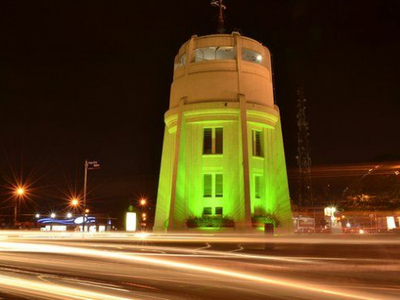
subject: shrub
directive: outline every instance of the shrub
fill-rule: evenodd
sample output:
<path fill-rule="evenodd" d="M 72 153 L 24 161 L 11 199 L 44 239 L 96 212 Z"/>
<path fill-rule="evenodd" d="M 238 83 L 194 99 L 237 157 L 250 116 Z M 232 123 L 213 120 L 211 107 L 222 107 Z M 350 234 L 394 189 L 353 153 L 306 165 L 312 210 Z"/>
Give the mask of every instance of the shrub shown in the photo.
<path fill-rule="evenodd" d="M 255 207 L 253 217 L 252 215 L 252 220 L 253 226 L 257 226 L 260 224 L 269 223 L 274 225 L 274 227 L 279 227 L 280 223 L 280 221 L 278 217 L 273 213 L 266 211 L 264 208 L 260 207 Z"/>
<path fill-rule="evenodd" d="M 234 220 L 231 218 L 227 216 L 203 216 L 199 217 L 195 216 L 191 216 L 186 219 L 186 226 L 189 228 L 210 227 L 209 228 L 233 227 L 234 227 Z"/>

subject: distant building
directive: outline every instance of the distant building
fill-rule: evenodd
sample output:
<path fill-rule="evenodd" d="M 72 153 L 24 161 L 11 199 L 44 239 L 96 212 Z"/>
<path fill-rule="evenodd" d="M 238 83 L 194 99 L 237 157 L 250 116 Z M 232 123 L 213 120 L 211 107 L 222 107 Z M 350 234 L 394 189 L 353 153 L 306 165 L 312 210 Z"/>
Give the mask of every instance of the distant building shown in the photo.
<path fill-rule="evenodd" d="M 293 228 L 279 110 L 274 101 L 270 51 L 260 43 L 235 32 L 231 34 L 219 34 L 199 37 L 194 36 L 181 47 L 175 59 L 174 77 L 171 89 L 170 106 L 165 115 L 165 130 L 154 230 L 179 230 L 186 227 L 186 220 L 191 216 L 225 216 L 234 220 L 235 229 L 248 230 L 252 228 L 252 218 L 256 214 L 273 214 L 278 218 L 282 232 L 290 232 Z"/>

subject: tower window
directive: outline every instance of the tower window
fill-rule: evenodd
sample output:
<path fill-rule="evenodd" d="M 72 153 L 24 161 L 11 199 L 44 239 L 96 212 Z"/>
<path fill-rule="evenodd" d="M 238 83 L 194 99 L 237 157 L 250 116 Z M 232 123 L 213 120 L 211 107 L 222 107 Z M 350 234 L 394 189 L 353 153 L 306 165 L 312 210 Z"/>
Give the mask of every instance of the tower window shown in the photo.
<path fill-rule="evenodd" d="M 262 133 L 261 131 L 253 130 L 252 133 L 252 142 L 253 152 L 253 156 L 259 157 L 263 157 L 262 140 Z"/>
<path fill-rule="evenodd" d="M 255 189 L 255 197 L 256 199 L 260 199 L 261 198 L 260 194 L 261 180 L 261 176 L 256 176 L 254 177 L 255 181 L 254 179 Z"/>
<path fill-rule="evenodd" d="M 212 213 L 212 207 L 204 207 L 203 210 L 203 215 L 211 215 Z"/>
<path fill-rule="evenodd" d="M 203 154 L 212 154 L 212 128 L 204 128 L 203 139 Z"/>
<path fill-rule="evenodd" d="M 248 61 L 259 64 L 262 64 L 263 58 L 261 54 L 255 51 L 249 49 L 243 48 L 242 51 L 242 60 L 244 61 Z"/>
<path fill-rule="evenodd" d="M 207 61 L 218 60 L 230 60 L 235 59 L 236 53 L 235 48 L 230 46 L 222 46 L 218 47 L 213 47 L 199 48 L 195 49 L 195 54 L 194 61 L 197 62 Z"/>
<path fill-rule="evenodd" d="M 208 197 L 212 197 L 212 174 L 204 174 L 204 190 L 203 195 L 205 198 Z"/>
<path fill-rule="evenodd" d="M 186 62 L 186 53 L 184 54 L 180 57 L 178 61 L 175 65 L 175 71 L 178 67 L 179 68 L 183 66 L 185 66 Z"/>
<path fill-rule="evenodd" d="M 223 213 L 223 207 L 216 207 L 215 210 L 215 215 L 222 215 Z"/>
<path fill-rule="evenodd" d="M 223 197 L 223 175 L 221 174 L 216 174 L 215 177 L 215 197 Z"/>
<path fill-rule="evenodd" d="M 223 129 L 221 128 L 215 128 L 215 154 L 222 154 L 223 152 Z"/>
<path fill-rule="evenodd" d="M 209 198 L 213 197 L 218 198 L 222 198 L 223 196 L 223 174 L 204 174 L 203 177 L 203 197 L 205 198 Z"/>
<path fill-rule="evenodd" d="M 204 128 L 203 133 L 203 154 L 222 154 L 223 152 L 223 128 L 219 127 L 217 128 Z"/>

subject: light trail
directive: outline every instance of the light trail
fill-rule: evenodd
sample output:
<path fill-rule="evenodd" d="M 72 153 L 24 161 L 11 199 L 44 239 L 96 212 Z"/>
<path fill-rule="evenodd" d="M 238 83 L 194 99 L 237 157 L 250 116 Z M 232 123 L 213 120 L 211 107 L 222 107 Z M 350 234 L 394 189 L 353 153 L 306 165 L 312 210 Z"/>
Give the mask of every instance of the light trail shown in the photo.
<path fill-rule="evenodd" d="M 92 244 L 84 245 L 77 243 L 68 243 L 68 246 L 72 245 L 79 247 L 94 247 L 113 248 L 123 250 L 137 250 L 156 251 L 160 252 L 160 256 L 178 256 L 173 254 L 166 254 L 165 251 L 182 253 L 186 253 L 200 257 L 198 254 L 202 254 L 202 257 L 216 257 L 235 258 L 257 260 L 265 260 L 285 262 L 304 264 L 316 263 L 310 258 L 299 258 L 285 257 L 262 255 L 258 255 L 241 253 L 237 253 L 238 249 L 231 251 L 227 252 L 208 250 L 211 246 L 208 242 L 208 245 L 204 247 L 193 249 L 186 249 L 175 247 L 162 247 L 154 246 L 132 245 L 114 245 Z M 153 256 L 158 254 L 150 253 L 135 253 L 135 255 L 149 255 Z M 240 248 L 243 250 L 243 247 Z"/>
<path fill-rule="evenodd" d="M 300 236 L 277 236 L 271 237 L 258 235 L 212 234 L 149 234 L 145 236 L 132 234 L 123 232 L 119 233 L 100 233 L 86 234 L 71 232 L 38 232 L 4 231 L 0 231 L 0 240 L 9 240 L 9 241 L 22 239 L 25 240 L 45 240 L 49 241 L 62 240 L 71 240 L 81 241 L 86 240 L 108 242 L 114 242 L 120 240 L 125 242 L 129 241 L 144 242 L 169 242 L 192 243 L 207 243 L 222 244 L 226 243 L 247 244 L 255 244 L 270 243 L 277 244 L 281 243 L 288 244 L 320 244 L 367 245 L 381 245 L 385 244 L 400 245 L 400 239 L 394 239 L 390 237 L 369 235 L 340 235 L 336 236 L 316 235 L 308 237 Z"/>
<path fill-rule="evenodd" d="M 32 252 L 41 253 L 64 254 L 88 257 L 97 257 L 106 259 L 145 264 L 149 264 L 179 270 L 196 271 L 201 273 L 217 275 L 256 283 L 267 284 L 289 288 L 301 291 L 316 293 L 321 296 L 326 295 L 345 298 L 361 300 L 374 300 L 379 299 L 375 296 L 364 295 L 359 291 L 352 292 L 350 291 L 336 290 L 322 286 L 310 285 L 305 282 L 276 279 L 272 277 L 262 276 L 240 272 L 230 269 L 226 269 L 214 267 L 209 267 L 191 263 L 170 261 L 169 260 L 132 255 L 129 255 L 117 252 L 78 248 L 52 245 L 32 244 L 20 243 L 0 242 L 0 250 L 10 252 Z M 380 299 L 398 299 L 387 296 Z M 3 285 L 3 281 L 0 281 L 0 285 Z M 104 299 L 102 298 L 94 298 L 97 299 Z"/>
<path fill-rule="evenodd" d="M 108 294 L 96 292 L 89 291 L 70 287 L 66 287 L 58 284 L 42 282 L 13 277 L 2 275 L 0 275 L 0 286 L 2 286 L 2 292 L 8 292 L 21 293 L 22 290 L 29 294 L 33 296 L 41 296 L 50 295 L 55 299 L 65 300 L 69 299 L 84 300 L 134 300 L 134 298 L 119 297 Z"/>

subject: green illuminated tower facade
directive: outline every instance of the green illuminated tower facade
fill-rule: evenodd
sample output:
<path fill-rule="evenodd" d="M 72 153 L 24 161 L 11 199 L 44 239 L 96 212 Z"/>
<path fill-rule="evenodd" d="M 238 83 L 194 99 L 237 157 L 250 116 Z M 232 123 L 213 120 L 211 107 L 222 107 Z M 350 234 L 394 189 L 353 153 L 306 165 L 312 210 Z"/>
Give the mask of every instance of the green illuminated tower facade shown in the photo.
<path fill-rule="evenodd" d="M 255 211 L 265 211 L 276 215 L 280 222 L 279 230 L 290 233 L 292 220 L 279 109 L 274 103 L 270 51 L 258 42 L 235 33 L 229 34 L 219 34 L 199 37 L 194 36 L 181 47 L 175 59 L 174 77 L 171 89 L 169 110 L 165 114 L 165 131 L 154 230 L 183 230 L 186 226 L 186 219 L 191 216 L 227 216 L 235 220 L 235 229 L 252 229 L 252 217 Z"/>

